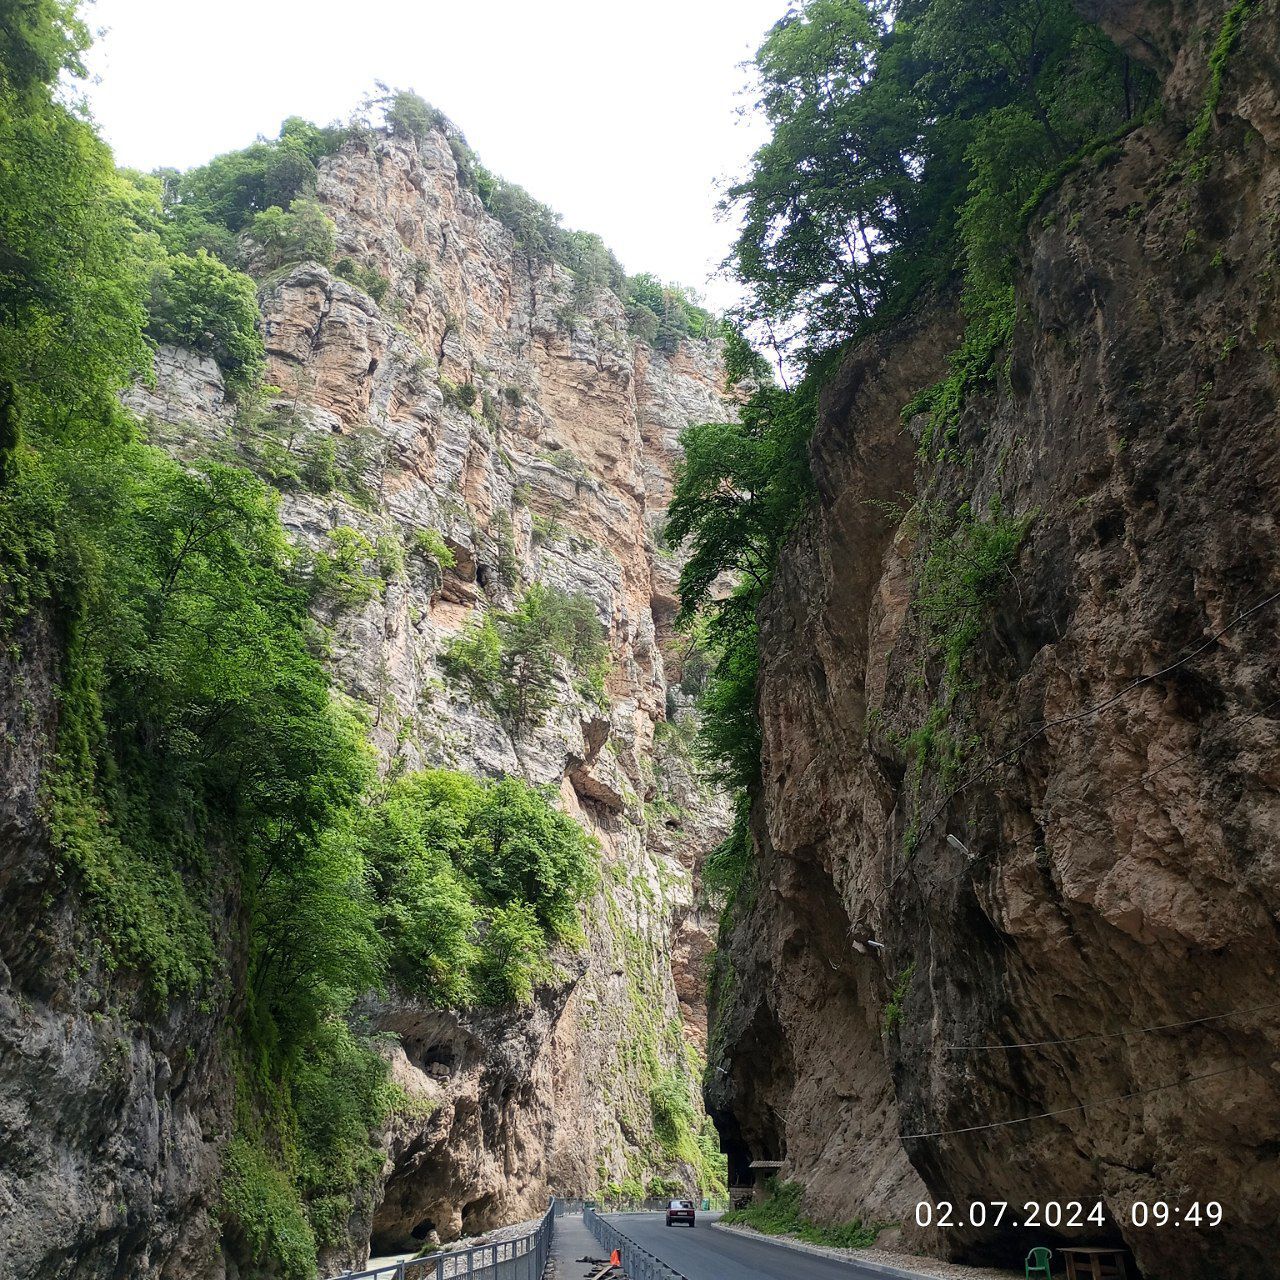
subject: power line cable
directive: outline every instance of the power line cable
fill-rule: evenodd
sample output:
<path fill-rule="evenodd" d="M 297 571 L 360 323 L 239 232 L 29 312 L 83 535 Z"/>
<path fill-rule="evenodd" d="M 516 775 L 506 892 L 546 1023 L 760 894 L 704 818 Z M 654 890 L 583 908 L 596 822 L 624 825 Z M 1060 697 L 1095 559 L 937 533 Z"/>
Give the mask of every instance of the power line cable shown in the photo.
<path fill-rule="evenodd" d="M 950 791 L 941 801 L 921 828 L 919 835 L 924 835 L 955 797 L 993 769 L 1015 758 L 1031 743 L 1051 729 L 1087 718 L 1111 706 L 1137 689 L 1174 672 L 1204 652 L 1232 630 L 1270 604 L 1280 599 L 1280 591 L 1276 591 L 1241 613 L 1198 646 L 1175 661 L 1157 671 L 1138 678 L 1098 703 L 1075 712 L 1042 722 L 1038 728 L 1000 755 L 989 760 Z"/>
<path fill-rule="evenodd" d="M 1179 1080 L 1135 1090 L 1109 1098 L 1091 1101 L 1069 1107 L 1057 1109 L 1019 1118 L 953 1129 L 899 1135 L 901 1141 L 955 1136 L 1024 1124 L 1047 1118 L 1052 1118 L 1124 1101 L 1141 1096 L 1187 1085 L 1259 1065 L 1253 1062 L 1243 1062 L 1211 1072 L 1185 1077 Z"/>
<path fill-rule="evenodd" d="M 990 1050 L 1016 1050 L 1074 1044 L 1092 1040 L 1111 1040 L 1155 1032 L 1183 1028 L 1218 1021 L 1238 1015 L 1262 1011 L 1280 1007 L 1280 999 L 1250 1006 L 1246 1006 L 1179 1022 L 1172 1022 L 1106 1033 L 1092 1032 L 1072 1037 L 1031 1042 L 1000 1044 L 951 1044 L 942 1047 L 951 1051 Z"/>
<path fill-rule="evenodd" d="M 1079 721 L 1106 709 L 1138 688 L 1170 674 L 1203 653 L 1225 635 L 1268 605 L 1280 599 L 1280 590 L 1265 597 L 1237 616 L 1195 648 L 1164 668 L 1136 679 L 1115 693 L 1089 707 L 1041 723 L 1039 727 L 1001 755 L 991 758 L 945 795 L 919 829 L 917 841 L 924 836 L 957 796 L 996 767 L 1013 759 L 1035 740 L 1050 729 Z M 912 864 L 909 859 L 872 901 L 877 904 L 893 890 Z M 1167 762 L 1163 769 L 1175 762 Z"/>
<path fill-rule="evenodd" d="M 1120 786 L 1109 794 L 1112 800 L 1194 755 L 1198 748 L 1193 748 Z M 969 874 L 975 863 L 983 859 L 978 855 L 957 873 L 933 882 L 928 891 L 930 897 L 938 889 Z M 1266 705 L 1251 712 L 1240 721 L 1240 728 L 1280 705 L 1280 696 Z M 1002 849 L 1008 851 L 1039 838 L 1039 834 L 1033 831 L 1015 839 L 1003 842 Z M 1109 816 L 1107 810 L 1091 805 L 1083 807 L 1083 812 L 1104 818 Z M 1228 717 L 1229 722 L 1238 717 Z M 908 867 L 915 866 L 909 862 Z"/>

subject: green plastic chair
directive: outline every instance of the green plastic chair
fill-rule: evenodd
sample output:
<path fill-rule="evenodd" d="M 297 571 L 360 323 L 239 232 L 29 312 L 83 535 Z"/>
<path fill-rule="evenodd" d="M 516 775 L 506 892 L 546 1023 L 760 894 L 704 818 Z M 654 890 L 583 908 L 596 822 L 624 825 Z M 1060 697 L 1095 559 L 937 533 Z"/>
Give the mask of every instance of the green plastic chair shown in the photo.
<path fill-rule="evenodd" d="M 1044 1247 L 1035 1247 L 1030 1251 L 1025 1261 L 1025 1276 L 1028 1280 L 1035 1276 L 1042 1276 L 1051 1280 L 1052 1275 L 1050 1266 L 1051 1250 Z"/>

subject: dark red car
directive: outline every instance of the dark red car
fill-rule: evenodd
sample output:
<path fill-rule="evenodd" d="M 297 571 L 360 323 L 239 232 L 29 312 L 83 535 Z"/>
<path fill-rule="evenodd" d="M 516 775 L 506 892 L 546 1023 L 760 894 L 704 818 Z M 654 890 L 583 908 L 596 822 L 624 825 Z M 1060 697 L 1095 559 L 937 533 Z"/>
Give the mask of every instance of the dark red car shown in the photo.
<path fill-rule="evenodd" d="M 670 1227 L 675 1223 L 686 1223 L 692 1229 L 695 1225 L 695 1211 L 693 1203 L 687 1200 L 679 1200 L 673 1199 L 669 1203 L 666 1213 L 666 1226 Z"/>

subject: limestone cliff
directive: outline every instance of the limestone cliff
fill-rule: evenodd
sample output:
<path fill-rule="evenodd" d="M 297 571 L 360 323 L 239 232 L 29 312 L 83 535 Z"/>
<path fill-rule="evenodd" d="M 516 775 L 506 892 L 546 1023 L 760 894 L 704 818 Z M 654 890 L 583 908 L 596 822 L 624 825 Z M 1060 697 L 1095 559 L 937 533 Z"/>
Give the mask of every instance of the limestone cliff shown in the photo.
<path fill-rule="evenodd" d="M 1186 122 L 1202 110 L 1223 3 L 1082 5 L 1166 76 L 1165 115 L 1079 167 L 1037 210 L 1021 270 L 1015 339 L 996 391 L 971 398 L 952 438 L 918 453 L 926 422 L 898 420 L 914 391 L 937 380 L 961 327 L 946 306 L 852 352 L 827 390 L 811 448 L 818 507 L 788 548 L 761 617 L 763 784 L 754 809 L 757 875 L 721 954 L 709 1095 L 739 1172 L 748 1157 L 782 1158 L 819 1218 L 904 1220 L 918 1199 L 1105 1202 L 1110 1237 L 1129 1246 L 1144 1274 L 1210 1279 L 1272 1273 L 1279 1109 L 1275 850 L 1280 836 L 1276 513 L 1280 508 L 1280 433 L 1277 421 L 1280 9 L 1250 4 L 1201 153 L 1188 155 Z M 949 599 L 981 618 L 952 699 L 928 596 L 950 557 L 963 559 L 997 526 L 1018 542 L 981 597 Z M 1081 1232 L 950 1229 L 922 1242 L 941 1252 L 1014 1261 L 1030 1247 Z M 1136 1225 L 1132 1204 L 1220 1200 L 1229 1226 L 1219 1231 Z"/>
<path fill-rule="evenodd" d="M 551 1190 L 580 1195 L 625 1178 L 692 1177 L 687 1152 L 672 1155 L 655 1136 L 652 1093 L 663 1076 L 694 1086 L 704 1033 L 702 962 L 710 943 L 692 893 L 697 857 L 724 829 L 724 802 L 695 781 L 689 762 L 691 694 L 680 689 L 681 646 L 672 629 L 679 562 L 659 538 L 683 427 L 727 414 L 717 341 L 688 339 L 658 350 L 630 334 L 622 302 L 604 287 L 583 292 L 567 268 L 529 256 L 464 182 L 444 131 L 413 142 L 370 129 L 321 164 L 317 197 L 336 225 L 339 258 L 351 259 L 380 300 L 313 262 L 262 275 L 260 300 L 273 394 L 255 406 L 229 402 L 215 364 L 184 349 L 160 348 L 155 383 L 129 396 L 153 439 L 181 458 L 221 451 L 283 482 L 282 518 L 291 537 L 318 554 L 333 549 L 335 530 L 355 549 L 352 571 L 372 588 L 321 604 L 336 682 L 365 715 L 384 773 L 436 765 L 547 784 L 601 844 L 601 883 L 585 910 L 586 947 L 555 956 L 559 976 L 538 990 L 531 1007 L 468 1014 L 386 997 L 365 1007 L 375 1029 L 386 1031 L 393 1076 L 415 1104 L 388 1127 L 383 1184 L 369 1189 L 327 1265 L 352 1265 L 374 1250 L 412 1248 L 536 1214 Z M 0 1101 L 6 1221 L 22 1224 L 22 1238 L 0 1275 L 223 1275 L 215 1221 L 219 1152 L 230 1132 L 233 1089 L 218 1028 L 227 1008 L 172 1009 L 165 1026 L 134 1022 L 118 974 L 56 972 L 54 934 L 83 928 L 75 918 L 41 923 L 34 908 L 4 913 L 3 1036 Z M 609 662 L 603 697 L 561 671 L 544 724 L 514 724 L 441 663 L 447 644 L 487 610 L 510 608 L 534 582 L 587 596 L 608 636 Z M 35 806 L 56 704 L 40 635 L 7 657 L 5 725 L 24 749 L 4 755 L 4 899 L 38 904 L 47 882 Z M 231 973 L 238 965 L 232 929 L 221 941 Z"/>

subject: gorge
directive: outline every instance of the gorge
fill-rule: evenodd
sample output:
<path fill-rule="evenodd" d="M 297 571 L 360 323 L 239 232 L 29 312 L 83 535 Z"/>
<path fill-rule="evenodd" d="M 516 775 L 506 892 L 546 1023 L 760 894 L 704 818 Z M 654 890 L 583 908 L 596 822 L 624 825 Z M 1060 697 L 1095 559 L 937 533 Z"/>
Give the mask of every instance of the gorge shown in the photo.
<path fill-rule="evenodd" d="M 1280 901 L 1278 277 L 1280 235 L 1280 4 L 1275 0 L 809 0 L 780 15 L 753 64 L 768 140 L 726 197 L 744 303 L 725 321 L 652 275 L 628 275 L 604 245 L 486 169 L 455 125 L 411 91 L 386 90 L 343 126 L 288 119 L 278 135 L 184 173 L 117 170 L 90 123 L 59 97 L 89 38 L 70 6 L 35 0 L 1 28 L 0 194 L 0 1280 L 326 1275 L 535 1217 L 551 1194 L 620 1200 L 752 1190 L 744 1224 L 783 1224 L 815 1240 L 1017 1268 L 1032 1245 L 1110 1244 L 1147 1280 L 1268 1276 L 1280 1193 Z M 1103 1220 L 1072 1227 L 964 1212 L 965 1205 L 1102 1204 Z M 1176 1229 L 1138 1206 L 1182 1206 Z M 948 1229 L 918 1206 L 961 1208 Z"/>

